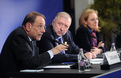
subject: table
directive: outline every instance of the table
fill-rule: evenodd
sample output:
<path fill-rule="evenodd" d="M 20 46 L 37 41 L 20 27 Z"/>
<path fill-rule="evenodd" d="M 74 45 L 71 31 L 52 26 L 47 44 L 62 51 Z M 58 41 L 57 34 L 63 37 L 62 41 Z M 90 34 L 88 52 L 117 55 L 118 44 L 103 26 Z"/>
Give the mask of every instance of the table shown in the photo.
<path fill-rule="evenodd" d="M 101 70 L 100 68 L 100 64 L 93 64 L 91 70 L 92 71 L 87 71 L 83 73 L 78 72 L 78 70 L 77 69 L 63 68 L 44 68 L 44 71 L 38 72 L 11 72 L 7 75 L 9 75 L 9 77 L 18 78 L 23 78 L 21 77 L 28 78 L 88 78 L 99 75 L 112 71 L 119 69 L 120 67 L 115 68 L 108 70 Z"/>

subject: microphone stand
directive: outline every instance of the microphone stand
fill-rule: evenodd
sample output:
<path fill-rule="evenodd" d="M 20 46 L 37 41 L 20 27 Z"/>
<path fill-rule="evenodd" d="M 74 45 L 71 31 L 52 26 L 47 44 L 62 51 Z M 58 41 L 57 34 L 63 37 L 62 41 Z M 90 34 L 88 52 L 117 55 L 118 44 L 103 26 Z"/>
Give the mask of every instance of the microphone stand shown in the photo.
<path fill-rule="evenodd" d="M 113 33 L 121 37 L 121 35 L 114 30 L 112 30 Z"/>

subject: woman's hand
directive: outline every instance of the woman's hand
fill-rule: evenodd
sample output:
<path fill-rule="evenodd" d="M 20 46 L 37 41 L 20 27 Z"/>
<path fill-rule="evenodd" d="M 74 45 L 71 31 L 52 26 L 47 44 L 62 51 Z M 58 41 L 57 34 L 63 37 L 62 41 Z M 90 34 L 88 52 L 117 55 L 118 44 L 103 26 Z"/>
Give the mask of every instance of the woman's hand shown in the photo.
<path fill-rule="evenodd" d="M 89 60 L 94 59 L 92 58 L 96 58 L 96 54 L 93 52 L 88 52 L 84 54 Z"/>
<path fill-rule="evenodd" d="M 97 55 L 101 53 L 102 53 L 102 49 L 96 48 L 98 47 L 92 47 L 94 48 L 89 51 L 92 52 L 93 54 L 93 52 Z"/>
<path fill-rule="evenodd" d="M 102 47 L 104 47 L 104 43 L 101 41 L 100 41 L 97 47 L 97 48 Z"/>

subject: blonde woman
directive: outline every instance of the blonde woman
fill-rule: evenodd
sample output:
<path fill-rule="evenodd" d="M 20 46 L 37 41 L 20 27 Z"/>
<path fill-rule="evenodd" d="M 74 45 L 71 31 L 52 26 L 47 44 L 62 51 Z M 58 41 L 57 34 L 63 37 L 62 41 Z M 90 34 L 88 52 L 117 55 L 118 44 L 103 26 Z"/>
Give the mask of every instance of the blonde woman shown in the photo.
<path fill-rule="evenodd" d="M 98 25 L 99 21 L 98 16 L 98 12 L 95 10 L 91 9 L 88 9 L 84 10 L 80 17 L 79 21 L 79 25 L 80 25 L 78 29 L 77 28 L 76 36 L 75 40 L 76 38 L 75 42 L 79 47 L 84 49 L 87 50 L 88 53 L 89 51 L 95 53 L 96 55 L 101 53 L 104 52 L 104 42 L 103 44 L 101 38 L 99 34 L 100 31 L 100 27 Z"/>

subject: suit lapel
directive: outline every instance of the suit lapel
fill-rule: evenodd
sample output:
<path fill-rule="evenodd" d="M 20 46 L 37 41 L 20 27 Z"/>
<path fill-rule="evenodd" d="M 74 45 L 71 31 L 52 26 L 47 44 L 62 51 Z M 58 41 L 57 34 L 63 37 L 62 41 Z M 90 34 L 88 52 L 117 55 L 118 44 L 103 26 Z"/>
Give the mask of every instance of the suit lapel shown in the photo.
<path fill-rule="evenodd" d="M 91 33 L 87 30 L 88 33 L 87 33 L 89 41 L 91 46 L 94 46 L 92 44 L 91 37 Z"/>

